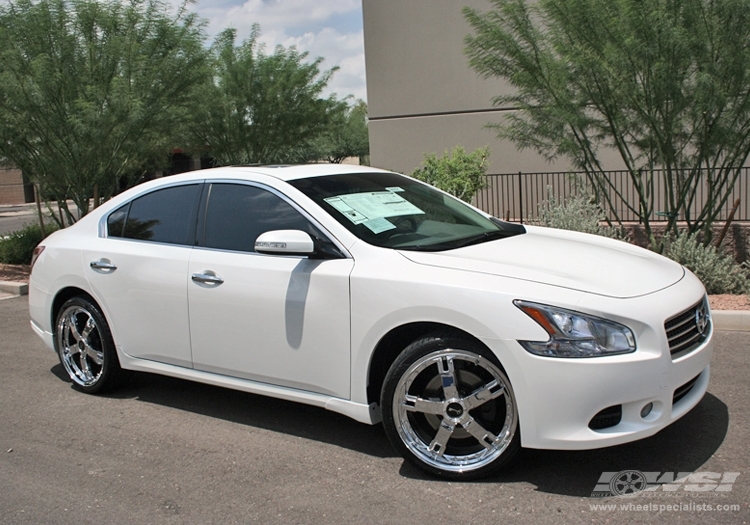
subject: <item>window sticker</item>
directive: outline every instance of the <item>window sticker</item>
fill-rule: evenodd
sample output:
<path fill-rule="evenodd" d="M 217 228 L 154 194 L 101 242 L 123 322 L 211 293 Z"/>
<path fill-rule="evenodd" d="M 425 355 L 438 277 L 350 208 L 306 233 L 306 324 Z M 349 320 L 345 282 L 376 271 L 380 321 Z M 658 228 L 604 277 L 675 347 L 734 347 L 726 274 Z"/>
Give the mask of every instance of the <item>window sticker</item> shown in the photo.
<path fill-rule="evenodd" d="M 369 219 L 357 211 L 339 197 L 325 198 L 325 201 L 355 224 L 359 224 Z"/>
<path fill-rule="evenodd" d="M 325 201 L 345 216 L 355 224 L 359 224 L 376 219 L 382 219 L 398 216 L 424 214 L 423 211 L 392 191 L 383 191 L 379 192 L 372 192 L 349 194 L 326 198 Z M 382 222 L 374 222 L 376 229 L 384 227 Z M 377 233 L 374 229 L 366 225 L 369 229 Z M 379 230 L 384 232 L 389 228 Z"/>
<path fill-rule="evenodd" d="M 386 190 L 387 190 L 394 193 L 402 192 L 406 191 L 403 188 L 399 187 L 387 187 Z"/>
<path fill-rule="evenodd" d="M 385 231 L 391 230 L 397 228 L 388 219 L 384 218 L 378 218 L 374 219 L 371 219 L 364 222 L 362 224 L 372 231 L 375 235 L 381 233 Z"/>

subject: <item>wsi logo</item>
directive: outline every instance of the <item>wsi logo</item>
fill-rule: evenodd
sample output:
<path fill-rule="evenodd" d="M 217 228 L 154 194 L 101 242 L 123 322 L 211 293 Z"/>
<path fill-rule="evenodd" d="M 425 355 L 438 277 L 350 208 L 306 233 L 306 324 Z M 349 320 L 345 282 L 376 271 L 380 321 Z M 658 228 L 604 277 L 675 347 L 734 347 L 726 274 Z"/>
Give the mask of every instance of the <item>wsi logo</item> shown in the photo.
<path fill-rule="evenodd" d="M 709 472 L 644 472 L 636 470 L 627 470 L 619 472 L 603 472 L 600 477 L 592 493 L 592 497 L 626 496 L 633 495 L 643 492 L 653 492 L 657 491 L 670 492 L 682 491 L 689 492 L 730 492 L 734 483 L 739 476 L 740 472 L 727 472 L 723 473 Z"/>

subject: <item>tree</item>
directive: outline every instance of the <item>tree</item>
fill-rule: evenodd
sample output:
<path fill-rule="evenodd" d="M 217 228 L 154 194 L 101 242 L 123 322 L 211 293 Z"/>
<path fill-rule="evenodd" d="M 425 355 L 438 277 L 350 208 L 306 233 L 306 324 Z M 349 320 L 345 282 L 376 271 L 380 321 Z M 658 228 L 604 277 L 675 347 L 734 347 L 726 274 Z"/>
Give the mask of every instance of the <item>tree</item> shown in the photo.
<path fill-rule="evenodd" d="M 540 0 L 531 6 L 524 0 L 492 0 L 493 8 L 485 14 L 468 8 L 463 11 L 474 32 L 465 39 L 471 66 L 484 77 L 501 77 L 515 87 L 515 93 L 495 97 L 494 103 L 520 109 L 496 128 L 500 137 L 514 141 L 520 148 L 532 148 L 549 159 L 566 157 L 586 173 L 597 195 L 617 220 L 617 212 L 609 197 L 619 192 L 602 168 L 601 155 L 604 150 L 615 150 L 625 165 L 638 199 L 626 205 L 638 214 L 653 242 L 650 218 L 655 211 L 666 211 L 669 229 L 676 229 L 677 219 L 684 220 L 690 233 L 703 229 L 705 242 L 710 241 L 710 227 L 724 206 L 750 151 L 750 0 Z M 663 172 L 667 203 L 655 203 L 654 186 Z M 706 193 L 705 204 L 694 211 L 702 187 Z"/>
<path fill-rule="evenodd" d="M 128 185 L 136 183 L 146 169 L 165 163 L 171 150 L 181 140 L 177 134 L 187 112 L 188 94 L 205 73 L 206 54 L 201 24 L 196 17 L 181 10 L 175 14 L 160 0 L 101 1 L 89 0 L 22 0 L 0 6 L 0 157 L 19 168 L 40 186 L 44 193 L 58 200 L 71 222 L 76 219 L 64 203 L 71 198 L 84 216 L 89 209 L 89 201 L 96 193 L 105 198 L 117 192 L 123 178 Z"/>
<path fill-rule="evenodd" d="M 351 106 L 342 103 L 340 108 L 331 113 L 331 122 L 328 128 L 314 144 L 313 151 L 309 156 L 311 160 L 324 160 L 334 163 L 340 163 L 347 158 L 358 157 L 361 163 L 369 154 L 369 136 L 367 124 L 367 106 L 364 101 L 359 100 Z"/>
<path fill-rule="evenodd" d="M 321 98 L 321 94 L 336 69 L 320 72 L 321 57 L 306 63 L 307 53 L 300 53 L 293 47 L 287 49 L 277 45 L 272 55 L 266 54 L 263 46 L 258 43 L 259 29 L 255 26 L 249 38 L 236 46 L 236 29 L 227 29 L 218 36 L 212 48 L 215 75 L 198 89 L 193 130 L 193 141 L 197 150 L 211 157 L 220 165 L 235 164 L 297 162 L 304 161 L 311 150 L 313 141 L 327 130 L 333 112 L 342 110 L 335 97 Z"/>

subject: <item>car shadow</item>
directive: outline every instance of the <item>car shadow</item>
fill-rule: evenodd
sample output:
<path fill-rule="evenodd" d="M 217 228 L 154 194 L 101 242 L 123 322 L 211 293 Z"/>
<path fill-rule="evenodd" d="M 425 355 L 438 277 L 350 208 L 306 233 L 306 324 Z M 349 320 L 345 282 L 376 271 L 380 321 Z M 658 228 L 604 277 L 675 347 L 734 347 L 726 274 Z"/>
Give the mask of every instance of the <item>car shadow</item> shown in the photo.
<path fill-rule="evenodd" d="M 535 486 L 537 491 L 577 497 L 589 497 L 602 473 L 635 470 L 646 472 L 697 472 L 719 448 L 727 435 L 729 422 L 728 407 L 720 400 L 708 392 L 699 404 L 682 418 L 656 435 L 633 443 L 590 451 L 558 451 L 525 449 L 497 476 L 472 483 L 528 483 Z M 161 405 L 239 424 L 292 435 L 345 448 L 377 458 L 399 457 L 388 442 L 381 425 L 369 426 L 325 409 L 174 378 L 144 373 L 134 373 L 129 382 L 107 396 L 116 399 L 131 399 Z M 402 477 L 436 481 L 404 460 L 400 470 Z M 51 371 L 62 380 L 71 382 L 61 365 L 57 364 Z"/>

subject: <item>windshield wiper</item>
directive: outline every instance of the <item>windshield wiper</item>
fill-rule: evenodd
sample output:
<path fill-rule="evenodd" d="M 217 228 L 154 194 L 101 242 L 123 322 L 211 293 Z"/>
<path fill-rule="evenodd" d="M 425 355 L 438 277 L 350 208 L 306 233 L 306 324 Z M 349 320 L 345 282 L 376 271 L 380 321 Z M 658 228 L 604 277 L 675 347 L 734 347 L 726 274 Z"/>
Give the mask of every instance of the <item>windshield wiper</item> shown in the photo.
<path fill-rule="evenodd" d="M 459 248 L 477 244 L 510 236 L 508 232 L 497 230 L 499 231 L 491 231 L 461 239 L 450 243 L 452 248 Z"/>
<path fill-rule="evenodd" d="M 417 244 L 401 246 L 395 246 L 394 248 L 400 250 L 423 251 L 444 251 L 482 243 L 489 241 L 516 235 L 517 234 L 499 230 L 497 231 L 491 231 L 467 237 L 439 243 L 424 245 Z"/>

